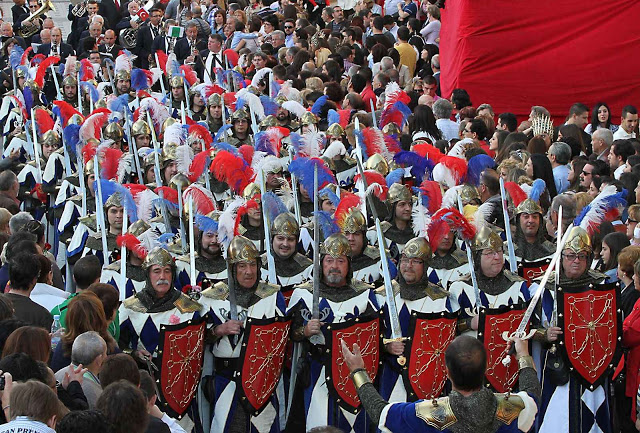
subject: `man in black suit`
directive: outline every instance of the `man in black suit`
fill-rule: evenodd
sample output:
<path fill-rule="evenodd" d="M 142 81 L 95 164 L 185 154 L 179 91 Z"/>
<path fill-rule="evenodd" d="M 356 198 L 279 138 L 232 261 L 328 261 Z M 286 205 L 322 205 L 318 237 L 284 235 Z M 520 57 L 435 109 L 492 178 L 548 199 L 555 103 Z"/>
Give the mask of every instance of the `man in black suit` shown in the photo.
<path fill-rule="evenodd" d="M 157 7 L 153 7 L 149 12 L 149 20 L 140 29 L 137 34 L 137 46 L 139 67 L 145 69 L 149 68 L 150 57 L 153 53 L 152 49 L 154 40 L 162 34 L 160 23 L 164 15 L 163 11 Z"/>
<path fill-rule="evenodd" d="M 1 37 L 0 42 L 4 43 L 7 39 L 11 38 L 15 38 L 20 46 L 24 49 L 26 49 L 27 45 L 25 41 L 22 37 L 15 35 L 11 23 L 7 22 L 3 22 L 0 28 Z"/>
<path fill-rule="evenodd" d="M 185 31 L 186 37 L 177 41 L 175 45 L 174 52 L 179 63 L 184 64 L 195 64 L 195 56 L 197 56 L 198 52 L 206 49 L 206 45 L 204 41 L 198 41 L 197 36 L 198 30 L 196 22 L 192 21 L 187 22 Z"/>
<path fill-rule="evenodd" d="M 155 53 L 159 50 L 165 52 L 163 53 L 169 54 L 170 41 L 172 38 L 167 37 L 168 31 L 170 26 L 173 26 L 177 24 L 175 20 L 171 19 L 166 19 L 163 26 L 164 28 L 164 35 L 159 36 L 155 38 L 152 44 L 152 48 L 151 52 Z"/>
<path fill-rule="evenodd" d="M 196 64 L 194 68 L 201 82 L 208 84 L 214 84 L 216 81 L 216 76 L 214 72 L 214 68 L 220 68 L 225 69 L 222 52 L 223 41 L 222 36 L 218 34 L 210 34 L 208 40 L 207 49 L 200 52 L 196 59 Z"/>
<path fill-rule="evenodd" d="M 120 45 L 116 44 L 116 36 L 114 30 L 107 30 L 104 34 L 103 43 L 99 45 L 98 50 L 102 58 L 109 58 L 115 61 L 115 59 L 122 48 Z"/>
<path fill-rule="evenodd" d="M 69 55 L 74 55 L 74 51 L 71 45 L 62 42 L 62 36 L 61 29 L 55 26 L 51 31 L 51 43 L 47 44 L 40 45 L 38 52 L 47 56 L 51 55 L 60 57 L 62 63 L 64 63 Z"/>
<path fill-rule="evenodd" d="M 86 51 L 90 51 L 95 50 L 94 45 L 98 45 L 102 42 L 103 37 L 102 32 L 103 26 L 98 22 L 92 22 L 89 27 L 89 35 L 81 39 L 77 49 L 78 55 L 82 54 Z M 93 45 L 87 44 L 87 41 L 91 40 L 92 38 L 96 43 Z"/>
<path fill-rule="evenodd" d="M 25 14 L 29 15 L 31 13 L 26 0 L 13 0 L 14 4 L 11 9 L 12 12 L 13 24 L 17 24 L 21 21 L 20 18 Z"/>

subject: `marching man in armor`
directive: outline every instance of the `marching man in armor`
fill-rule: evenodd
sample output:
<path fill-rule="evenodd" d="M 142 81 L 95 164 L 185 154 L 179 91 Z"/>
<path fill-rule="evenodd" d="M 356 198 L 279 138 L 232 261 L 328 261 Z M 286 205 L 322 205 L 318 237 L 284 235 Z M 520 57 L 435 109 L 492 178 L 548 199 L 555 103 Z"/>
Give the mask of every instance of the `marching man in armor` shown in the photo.
<path fill-rule="evenodd" d="M 227 254 L 227 261 L 231 273 L 228 283 L 220 282 L 202 292 L 200 300 L 208 309 L 213 326 L 212 333 L 215 340 L 211 348 L 214 356 L 215 396 L 211 432 L 255 432 L 264 433 L 281 431 L 278 409 L 286 404 L 273 391 L 262 394 L 263 402 L 260 408 L 248 408 L 245 404 L 247 398 L 241 399 L 242 392 L 251 400 L 258 397 L 251 392 L 251 385 L 238 387 L 235 375 L 250 371 L 255 371 L 251 358 L 264 359 L 266 363 L 254 367 L 268 369 L 273 368 L 282 369 L 282 362 L 278 366 L 277 357 L 271 358 L 270 353 L 251 352 L 244 355 L 245 342 L 255 336 L 246 334 L 248 323 L 255 319 L 274 319 L 285 315 L 285 302 L 278 286 L 260 281 L 259 270 L 260 255 L 252 242 L 243 236 L 237 235 L 231 240 Z M 273 387 L 279 380 L 280 369 L 274 375 Z M 285 348 L 286 339 L 279 341 L 279 347 Z M 256 389 L 256 393 L 262 393 L 265 389 Z M 240 381 L 245 385 L 245 377 Z"/>
<path fill-rule="evenodd" d="M 551 256 L 555 250 L 554 245 L 545 239 L 545 228 L 543 222 L 543 210 L 537 202 L 540 194 L 535 194 L 535 198 L 527 197 L 518 204 L 516 208 L 516 229 L 513 241 L 516 255 L 523 260 L 530 261 L 535 261 Z M 543 179 L 537 179 L 531 191 L 534 192 L 540 189 L 544 190 L 545 186 Z"/>
<path fill-rule="evenodd" d="M 231 118 L 231 122 L 232 126 L 231 130 L 232 134 L 225 140 L 230 144 L 239 148 L 240 146 L 245 144 L 253 146 L 253 139 L 249 127 L 249 113 L 244 109 L 239 109 L 232 113 Z"/>
<path fill-rule="evenodd" d="M 85 245 L 82 255 L 93 254 L 99 257 L 103 264 L 110 264 L 113 260 L 112 254 L 117 248 L 116 237 L 122 234 L 124 209 L 120 193 L 116 192 L 107 198 L 103 206 L 107 231 L 107 245 L 108 251 L 104 253 L 100 232 L 88 236 Z"/>

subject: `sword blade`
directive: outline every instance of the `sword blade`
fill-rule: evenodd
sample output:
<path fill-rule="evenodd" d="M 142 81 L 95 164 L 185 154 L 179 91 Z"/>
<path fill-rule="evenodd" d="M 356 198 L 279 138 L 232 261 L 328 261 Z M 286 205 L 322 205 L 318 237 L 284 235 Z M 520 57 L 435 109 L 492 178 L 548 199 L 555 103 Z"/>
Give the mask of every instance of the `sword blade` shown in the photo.
<path fill-rule="evenodd" d="M 402 333 L 392 284 L 386 251 L 386 241 L 383 235 L 379 219 L 376 219 L 376 230 L 382 268 L 386 300 L 389 316 L 391 328 L 391 335 L 394 340 L 402 337 Z"/>
<path fill-rule="evenodd" d="M 517 264 L 512 240 L 512 236 L 510 226 L 510 222 L 508 210 L 507 198 L 505 189 L 504 184 L 504 180 L 501 176 L 499 180 L 500 184 L 500 188 L 502 208 L 505 227 L 505 231 L 507 243 L 510 271 L 513 273 L 517 273 Z"/>

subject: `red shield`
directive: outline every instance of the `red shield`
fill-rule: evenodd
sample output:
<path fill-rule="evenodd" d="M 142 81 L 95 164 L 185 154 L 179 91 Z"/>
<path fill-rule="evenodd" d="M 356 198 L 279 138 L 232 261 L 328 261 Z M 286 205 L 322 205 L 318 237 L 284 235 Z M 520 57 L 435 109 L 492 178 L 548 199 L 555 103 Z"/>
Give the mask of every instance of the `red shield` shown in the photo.
<path fill-rule="evenodd" d="M 558 325 L 563 329 L 563 340 L 560 344 L 564 347 L 564 351 L 572 371 L 585 386 L 592 389 L 598 386 L 609 374 L 617 362 L 619 355 L 622 320 L 619 305 L 619 290 L 616 283 L 604 285 L 591 285 L 585 288 L 572 289 L 559 287 L 558 292 L 560 299 L 558 303 Z"/>
<path fill-rule="evenodd" d="M 527 281 L 527 285 L 531 285 L 534 279 L 542 277 L 549 265 L 551 259 L 545 259 L 537 261 L 531 262 L 523 260 L 518 267 L 518 274 Z"/>
<path fill-rule="evenodd" d="M 186 412 L 196 392 L 201 375 L 204 355 L 205 320 L 202 318 L 190 320 L 176 325 L 161 325 L 160 330 L 158 356 L 155 361 L 159 370 L 160 380 L 159 392 L 165 405 L 164 409 L 176 417 L 182 417 Z"/>
<path fill-rule="evenodd" d="M 244 335 L 240 357 L 243 361 L 239 375 L 236 379 L 238 391 L 247 410 L 255 415 L 259 414 L 266 406 L 276 387 L 281 376 L 291 324 L 291 320 L 278 317 L 269 319 L 262 319 L 248 318 Z"/>
<path fill-rule="evenodd" d="M 359 411 L 361 404 L 354 385 L 349 376 L 349 371 L 342 354 L 341 342 L 343 339 L 348 347 L 352 348 L 354 343 L 359 345 L 367 372 L 373 382 L 376 378 L 379 365 L 381 330 L 379 316 L 369 319 L 357 318 L 346 322 L 327 326 L 326 344 L 330 349 L 330 356 L 326 356 L 325 369 L 328 389 L 329 393 L 341 407 L 350 412 L 355 413 Z"/>
<path fill-rule="evenodd" d="M 507 342 L 503 337 L 504 331 L 509 335 L 516 331 L 521 322 L 523 316 L 526 309 L 518 305 L 513 305 L 494 309 L 481 309 L 479 316 L 478 334 L 477 338 L 482 341 L 487 353 L 487 368 L 485 373 L 487 380 L 493 389 L 500 393 L 504 393 L 510 391 L 517 380 L 519 367 L 515 357 L 511 355 L 511 361 L 507 367 L 503 363 L 503 359 L 507 354 L 506 350 Z"/>
<path fill-rule="evenodd" d="M 457 314 L 445 312 L 437 313 L 419 313 L 412 313 L 409 333 L 411 337 L 405 347 L 405 355 L 408 361 L 403 371 L 403 378 L 410 400 L 437 398 L 441 393 L 447 378 L 444 355 L 447 348 L 456 336 L 457 320 Z"/>

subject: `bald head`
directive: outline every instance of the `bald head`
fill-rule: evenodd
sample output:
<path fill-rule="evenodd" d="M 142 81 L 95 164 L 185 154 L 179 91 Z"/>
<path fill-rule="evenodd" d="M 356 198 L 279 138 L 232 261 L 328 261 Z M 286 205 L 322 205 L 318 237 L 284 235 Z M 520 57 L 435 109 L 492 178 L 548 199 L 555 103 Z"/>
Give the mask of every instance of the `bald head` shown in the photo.
<path fill-rule="evenodd" d="M 445 361 L 449 376 L 455 389 L 462 391 L 474 391 L 479 389 L 483 386 L 487 359 L 486 352 L 482 343 L 476 338 L 467 335 L 463 335 L 454 339 L 445 352 Z"/>
<path fill-rule="evenodd" d="M 48 29 L 42 29 L 40 33 L 41 43 L 43 44 L 47 44 L 51 42 L 51 31 Z"/>

